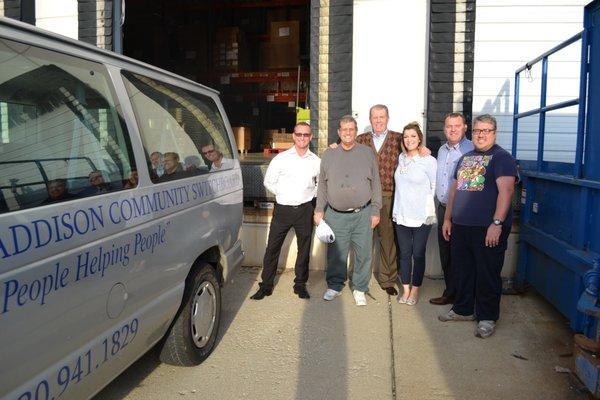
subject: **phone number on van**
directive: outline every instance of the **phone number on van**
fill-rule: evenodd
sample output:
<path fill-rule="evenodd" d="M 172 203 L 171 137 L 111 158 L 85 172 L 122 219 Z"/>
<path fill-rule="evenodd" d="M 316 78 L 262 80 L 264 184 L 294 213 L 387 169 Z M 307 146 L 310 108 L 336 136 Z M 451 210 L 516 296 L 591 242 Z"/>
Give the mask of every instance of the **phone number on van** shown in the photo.
<path fill-rule="evenodd" d="M 111 357 L 115 356 L 132 342 L 138 331 L 139 322 L 136 317 L 129 322 L 113 332 L 112 334 L 104 338 L 101 344 L 95 351 L 91 348 L 84 352 L 70 363 L 61 366 L 50 378 L 39 381 L 32 390 L 28 390 L 20 395 L 16 400 L 53 400 L 59 398 L 71 386 L 79 383 L 110 359 Z"/>

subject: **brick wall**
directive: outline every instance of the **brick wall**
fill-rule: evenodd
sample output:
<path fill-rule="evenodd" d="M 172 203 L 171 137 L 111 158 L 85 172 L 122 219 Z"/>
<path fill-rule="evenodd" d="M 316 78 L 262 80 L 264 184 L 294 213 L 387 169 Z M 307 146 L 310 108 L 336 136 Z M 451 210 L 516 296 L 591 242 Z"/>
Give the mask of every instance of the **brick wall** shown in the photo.
<path fill-rule="evenodd" d="M 92 44 L 104 49 L 112 50 L 113 46 L 112 35 L 112 24 L 113 0 L 78 0 L 78 4 L 79 40 Z"/>
<path fill-rule="evenodd" d="M 4 0 L 0 2 L 2 6 L 2 15 L 6 17 L 18 20 L 22 19 L 21 18 L 21 0 Z"/>
<path fill-rule="evenodd" d="M 320 0 L 311 0 L 310 13 L 310 55 L 309 102 L 311 122 L 310 122 L 314 138 L 311 147 L 314 152 L 319 148 L 326 145 L 326 139 L 324 142 L 319 135 L 319 105 L 321 100 L 319 86 L 320 81 L 319 68 L 320 38 Z"/>
<path fill-rule="evenodd" d="M 430 24 L 427 111 L 427 145 L 436 154 L 440 145 L 446 141 L 443 131 L 443 117 L 450 112 L 462 112 L 465 116 L 470 127 L 472 114 L 475 12 L 475 0 L 430 0 Z"/>
<path fill-rule="evenodd" d="M 343 115 L 351 113 L 352 90 L 352 38 L 353 0 L 337 0 L 333 2 L 326 0 L 311 0 L 311 7 L 310 95 L 311 123 L 316 140 L 317 152 L 322 152 L 328 144 L 337 140 L 337 130 L 339 118 Z"/>

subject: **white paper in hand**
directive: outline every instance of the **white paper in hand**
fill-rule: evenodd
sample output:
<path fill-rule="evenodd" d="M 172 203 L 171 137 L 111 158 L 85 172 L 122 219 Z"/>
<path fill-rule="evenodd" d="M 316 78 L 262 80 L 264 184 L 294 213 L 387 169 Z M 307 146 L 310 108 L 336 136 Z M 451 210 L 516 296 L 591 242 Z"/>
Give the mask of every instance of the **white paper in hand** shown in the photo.
<path fill-rule="evenodd" d="M 320 223 L 317 227 L 315 233 L 318 239 L 324 243 L 331 243 L 335 241 L 335 237 L 334 233 L 329 225 L 323 220 L 322 219 Z"/>

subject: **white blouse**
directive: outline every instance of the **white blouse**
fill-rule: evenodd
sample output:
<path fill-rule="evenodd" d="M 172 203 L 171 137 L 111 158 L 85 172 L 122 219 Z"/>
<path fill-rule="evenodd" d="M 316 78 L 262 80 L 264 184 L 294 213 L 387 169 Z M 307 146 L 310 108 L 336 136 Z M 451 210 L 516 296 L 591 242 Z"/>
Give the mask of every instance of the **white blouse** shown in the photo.
<path fill-rule="evenodd" d="M 399 163 L 394 175 L 395 183 L 394 204 L 393 202 L 392 217 L 393 221 L 397 224 L 412 227 L 418 227 L 424 224 L 431 224 L 435 220 L 431 216 L 435 189 L 437 166 L 437 162 L 435 158 L 431 156 L 422 157 L 418 155 L 411 158 L 407 157 L 403 152 L 399 157 Z M 432 211 L 435 212 L 434 206 Z"/>

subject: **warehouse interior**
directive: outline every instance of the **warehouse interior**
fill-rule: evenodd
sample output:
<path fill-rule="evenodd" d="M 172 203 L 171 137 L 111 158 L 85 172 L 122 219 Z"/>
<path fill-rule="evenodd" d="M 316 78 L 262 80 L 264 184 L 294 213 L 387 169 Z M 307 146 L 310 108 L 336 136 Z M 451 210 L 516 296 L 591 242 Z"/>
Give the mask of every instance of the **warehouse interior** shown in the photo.
<path fill-rule="evenodd" d="M 297 107 L 308 108 L 310 0 L 237 1 L 207 0 L 201 1 L 179 0 L 128 0 L 123 31 L 123 53 L 129 56 L 173 72 L 218 90 L 234 132 L 239 149 L 244 152 L 265 154 L 290 147 L 292 143 L 291 132 L 297 118 Z"/>

